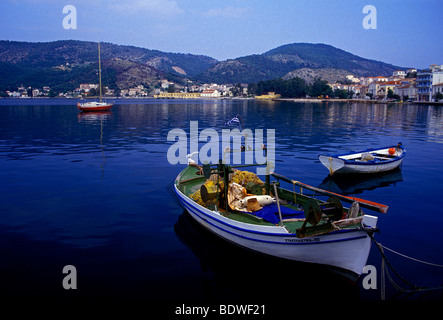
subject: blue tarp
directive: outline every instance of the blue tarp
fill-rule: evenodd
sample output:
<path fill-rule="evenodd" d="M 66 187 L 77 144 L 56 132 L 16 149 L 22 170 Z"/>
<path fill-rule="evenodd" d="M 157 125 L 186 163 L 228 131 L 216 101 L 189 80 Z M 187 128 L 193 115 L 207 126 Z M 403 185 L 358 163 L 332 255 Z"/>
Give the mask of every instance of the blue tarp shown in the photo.
<path fill-rule="evenodd" d="M 280 220 L 279 216 L 278 207 L 276 203 L 268 205 L 257 211 L 249 213 L 275 224 L 278 224 Z M 304 211 L 299 211 L 280 205 L 281 213 L 283 219 L 289 219 L 293 218 L 300 219 L 305 218 Z"/>

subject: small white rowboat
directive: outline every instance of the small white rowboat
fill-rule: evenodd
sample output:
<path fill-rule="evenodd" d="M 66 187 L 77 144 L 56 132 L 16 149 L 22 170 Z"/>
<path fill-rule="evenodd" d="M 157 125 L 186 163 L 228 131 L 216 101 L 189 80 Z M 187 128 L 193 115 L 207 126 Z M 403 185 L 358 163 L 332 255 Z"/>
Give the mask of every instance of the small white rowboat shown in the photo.
<path fill-rule="evenodd" d="M 378 173 L 393 170 L 400 166 L 405 156 L 406 152 L 402 144 L 398 142 L 398 145 L 375 149 L 369 149 L 361 151 L 332 155 L 319 155 L 319 160 L 329 171 L 330 175 L 337 173 Z"/>

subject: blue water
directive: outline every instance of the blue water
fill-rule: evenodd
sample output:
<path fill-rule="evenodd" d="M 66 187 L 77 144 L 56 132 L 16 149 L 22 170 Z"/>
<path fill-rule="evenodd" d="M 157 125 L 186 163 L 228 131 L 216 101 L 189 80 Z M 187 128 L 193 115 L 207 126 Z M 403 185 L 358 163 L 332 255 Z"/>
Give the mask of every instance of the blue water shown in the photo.
<path fill-rule="evenodd" d="M 348 300 L 380 300 L 381 256 L 376 247 L 372 247 L 368 262 L 377 269 L 377 289 L 363 289 L 361 278 L 355 285 L 331 272 L 315 266 L 282 261 L 240 250 L 214 237 L 193 222 L 174 201 L 166 189 L 184 166 L 168 164 L 166 154 L 173 142 L 167 141 L 168 132 L 176 127 L 189 132 L 190 121 L 198 121 L 199 129 L 212 128 L 220 131 L 226 121 L 240 113 L 248 128 L 276 129 L 276 172 L 308 184 L 386 204 L 390 207 L 387 214 L 367 212 L 379 216 L 377 240 L 385 246 L 420 260 L 443 264 L 443 169 L 443 108 L 438 106 L 349 104 L 310 104 L 286 102 L 258 102 L 251 100 L 187 101 L 169 100 L 119 101 L 110 113 L 80 114 L 71 100 L 0 100 L 0 283 L 2 295 L 13 299 L 36 298 L 83 299 L 111 298 L 181 303 L 206 301 L 271 302 L 283 298 L 300 300 L 317 295 Z M 335 153 L 394 144 L 401 141 L 408 151 L 402 168 L 387 175 L 354 179 L 328 179 L 328 171 L 318 161 L 318 153 Z M 443 284 L 443 269 L 419 263 L 385 252 L 398 274 L 418 286 L 437 287 Z M 399 292 L 386 280 L 385 299 L 442 300 L 442 290 L 409 294 Z M 64 265 L 74 265 L 77 271 L 77 289 L 65 290 L 62 285 Z M 409 286 L 394 278 L 404 289 Z"/>

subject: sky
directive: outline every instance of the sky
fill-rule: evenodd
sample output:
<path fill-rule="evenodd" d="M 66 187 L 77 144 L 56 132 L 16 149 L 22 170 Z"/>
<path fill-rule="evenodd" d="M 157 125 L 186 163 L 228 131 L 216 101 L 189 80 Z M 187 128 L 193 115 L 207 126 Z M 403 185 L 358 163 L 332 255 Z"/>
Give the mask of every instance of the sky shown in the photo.
<path fill-rule="evenodd" d="M 443 64 L 443 1 L 439 0 L 275 0 L 126 0 L 0 0 L 0 40 L 43 42 L 67 39 L 109 42 L 122 45 L 130 45 L 169 52 L 200 54 L 223 60 L 254 54 L 260 54 L 282 45 L 296 42 L 325 43 L 365 58 L 381 61 L 403 67 L 427 68 L 431 64 Z M 71 10 L 63 12 L 63 8 L 68 5 L 74 6 L 76 28 L 66 29 L 63 24 L 64 18 L 72 28 L 74 14 Z M 375 10 L 363 12 L 366 5 L 372 5 Z M 365 16 L 367 23 L 376 28 L 368 29 L 364 27 Z M 369 20 L 369 15 L 375 19 Z"/>

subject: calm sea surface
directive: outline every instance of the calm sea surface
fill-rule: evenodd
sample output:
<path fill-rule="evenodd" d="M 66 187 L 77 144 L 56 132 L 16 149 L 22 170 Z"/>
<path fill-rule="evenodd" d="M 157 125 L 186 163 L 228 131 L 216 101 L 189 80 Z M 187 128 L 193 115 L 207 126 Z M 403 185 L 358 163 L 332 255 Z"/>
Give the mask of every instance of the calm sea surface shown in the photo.
<path fill-rule="evenodd" d="M 179 128 L 189 133 L 190 121 L 198 121 L 199 131 L 209 127 L 221 132 L 226 121 L 239 113 L 249 129 L 276 129 L 276 172 L 308 184 L 386 204 L 390 207 L 387 214 L 370 213 L 379 216 L 377 240 L 385 246 L 408 256 L 443 265 L 443 108 L 438 106 L 331 103 L 310 104 L 287 102 L 258 102 L 251 100 L 186 101 L 168 100 L 119 101 L 110 113 L 80 114 L 71 100 L 0 100 L 0 290 L 2 295 L 15 299 L 31 298 L 90 299 L 107 298 L 170 302 L 236 301 L 240 303 L 260 303 L 299 300 L 315 297 L 345 300 L 379 300 L 381 295 L 381 255 L 373 244 L 368 263 L 377 269 L 377 289 L 364 289 L 362 277 L 357 285 L 315 266 L 278 260 L 238 249 L 211 235 L 193 222 L 168 193 L 167 187 L 185 166 L 168 164 L 167 152 L 172 143 L 166 140 L 170 129 Z M 370 178 L 331 180 L 316 156 L 320 153 L 336 153 L 394 144 L 402 142 L 407 152 L 402 168 L 387 175 Z M 443 268 L 421 264 L 385 251 L 390 263 L 404 279 L 418 286 L 437 287 L 443 284 Z M 437 300 L 443 297 L 442 290 L 407 293 L 397 291 L 386 278 L 385 299 Z M 62 284 L 66 264 L 77 269 L 77 289 L 65 290 Z M 410 288 L 391 273 L 397 284 L 406 289 Z"/>

